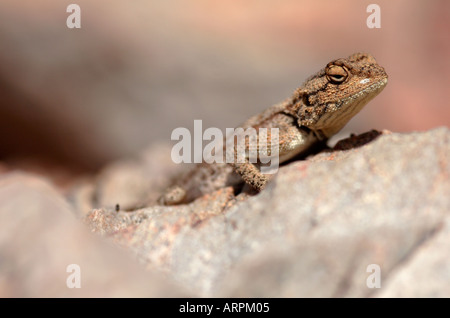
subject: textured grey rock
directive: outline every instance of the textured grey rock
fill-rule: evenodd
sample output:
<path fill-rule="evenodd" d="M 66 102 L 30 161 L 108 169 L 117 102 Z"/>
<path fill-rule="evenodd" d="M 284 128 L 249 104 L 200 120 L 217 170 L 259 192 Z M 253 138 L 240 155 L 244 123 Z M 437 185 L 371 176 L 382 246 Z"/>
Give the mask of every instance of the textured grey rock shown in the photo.
<path fill-rule="evenodd" d="M 180 232 L 192 230 L 196 232 L 198 227 L 202 225 L 204 221 L 212 217 L 221 215 L 228 203 L 233 198 L 233 192 L 231 188 L 226 188 L 210 195 L 189 205 L 184 205 L 176 207 L 167 207 L 157 206 L 129 213 L 125 212 L 117 212 L 106 209 L 99 209 L 93 210 L 86 216 L 85 221 L 93 232 L 112 237 L 115 242 L 126 247 L 135 253 L 142 262 L 149 267 L 157 268 L 166 271 L 170 270 L 170 257 L 174 242 L 180 238 Z"/>
<path fill-rule="evenodd" d="M 13 173 L 0 176 L 0 297 L 159 297 L 177 297 L 189 295 L 179 286 L 177 287 L 156 273 L 146 272 L 124 251 L 120 251 L 91 234 L 75 217 L 71 207 L 57 191 L 45 181 L 37 177 L 19 173 Z M 80 266 L 81 288 L 67 288 L 66 281 L 70 274 L 66 270 L 69 264 L 76 264 Z"/>
<path fill-rule="evenodd" d="M 450 131 L 445 127 L 426 132 L 402 134 L 384 132 L 373 141 L 361 146 L 356 136 L 339 145 L 339 149 L 358 147 L 343 151 L 328 151 L 283 167 L 264 191 L 256 196 L 234 196 L 232 188 L 225 188 L 200 198 L 188 205 L 166 207 L 154 205 L 129 212 L 115 210 L 112 202 L 121 195 L 123 202 L 136 203 L 145 197 L 156 196 L 158 186 L 166 184 L 170 169 L 164 161 L 158 169 L 159 159 L 123 162 L 109 166 L 80 192 L 75 203 L 85 201 L 85 207 L 96 202 L 111 202 L 86 214 L 78 212 L 50 185 L 38 178 L 18 173 L 2 174 L 0 181 L 0 296 L 186 296 L 261 297 L 406 297 L 415 296 L 450 297 L 450 284 L 448 252 L 450 198 Z M 82 289 L 76 290 L 66 288 L 67 264 L 80 264 L 82 271 Z M 372 264 L 379 265 L 381 272 L 381 289 L 367 287 L 368 267 Z M 156 179 L 143 182 L 150 174 L 154 171 Z M 147 195 L 148 184 L 154 184 L 153 192 Z M 104 238 L 92 236 L 86 228 Z M 137 171 L 148 171 L 139 178 Z M 121 246 L 120 251 L 110 245 Z M 74 216 L 82 217 L 83 224 Z"/>
<path fill-rule="evenodd" d="M 131 249 L 148 267 L 162 269 L 170 276 L 196 293 L 207 296 L 272 297 L 308 296 L 312 297 L 383 296 L 397 295 L 450 296 L 446 287 L 450 283 L 445 272 L 450 263 L 443 247 L 448 239 L 446 219 L 450 206 L 450 162 L 450 132 L 446 127 L 423 133 L 400 134 L 385 132 L 375 140 L 363 146 L 345 151 L 325 152 L 303 161 L 298 161 L 281 168 L 276 177 L 262 193 L 246 200 L 236 200 L 226 191 L 202 198 L 189 205 L 170 207 L 155 206 L 129 213 L 123 227 L 119 227 L 105 234 L 121 246 Z M 428 272 L 437 267 L 435 286 L 408 288 L 407 281 L 426 264 Z M 369 275 L 367 268 L 372 263 L 381 267 L 382 290 L 367 288 L 366 281 Z M 104 218 L 115 213 L 110 210 L 95 210 L 85 219 L 92 226 L 94 213 L 100 213 Z M 420 284 L 429 284 L 423 273 Z M 96 223 L 97 230 L 109 225 Z M 133 217 L 140 220 L 131 224 Z"/>
<path fill-rule="evenodd" d="M 450 254 L 450 218 L 447 216 L 443 225 L 432 237 L 427 238 L 423 245 L 418 248 L 413 257 L 408 258 L 395 269 L 390 276 L 386 284 L 375 296 L 380 297 L 449 297 L 450 293 L 450 263 L 447 258 Z"/>

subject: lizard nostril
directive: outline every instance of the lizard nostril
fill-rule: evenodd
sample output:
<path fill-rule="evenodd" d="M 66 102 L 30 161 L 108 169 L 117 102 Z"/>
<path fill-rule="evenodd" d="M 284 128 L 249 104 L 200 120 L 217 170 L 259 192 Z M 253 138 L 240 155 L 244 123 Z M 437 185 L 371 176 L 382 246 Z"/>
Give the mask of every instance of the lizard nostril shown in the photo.
<path fill-rule="evenodd" d="M 304 96 L 303 94 L 302 100 L 303 104 L 307 106 L 311 106 L 311 103 L 308 97 L 309 97 L 309 96 L 305 94 Z"/>

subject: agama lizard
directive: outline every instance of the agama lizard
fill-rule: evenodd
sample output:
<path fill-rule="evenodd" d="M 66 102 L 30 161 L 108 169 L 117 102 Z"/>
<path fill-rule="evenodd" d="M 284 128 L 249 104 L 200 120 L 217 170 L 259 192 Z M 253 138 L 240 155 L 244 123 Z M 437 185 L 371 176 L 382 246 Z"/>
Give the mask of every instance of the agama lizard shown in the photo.
<path fill-rule="evenodd" d="M 279 158 L 280 164 L 306 151 L 319 141 L 325 141 L 343 128 L 351 118 L 355 115 L 386 86 L 388 77 L 383 67 L 379 65 L 371 54 L 357 53 L 345 58 L 336 59 L 328 63 L 325 68 L 309 78 L 296 90 L 292 96 L 283 102 L 275 105 L 248 120 L 239 127 L 245 128 L 254 127 L 279 128 Z M 246 160 L 242 163 L 218 163 L 210 164 L 204 163 L 198 164 L 196 168 L 177 180 L 161 197 L 159 203 L 167 205 L 187 203 L 205 194 L 227 186 L 235 186 L 244 182 L 259 192 L 265 187 L 269 179 L 267 175 L 261 173 L 259 165 Z"/>

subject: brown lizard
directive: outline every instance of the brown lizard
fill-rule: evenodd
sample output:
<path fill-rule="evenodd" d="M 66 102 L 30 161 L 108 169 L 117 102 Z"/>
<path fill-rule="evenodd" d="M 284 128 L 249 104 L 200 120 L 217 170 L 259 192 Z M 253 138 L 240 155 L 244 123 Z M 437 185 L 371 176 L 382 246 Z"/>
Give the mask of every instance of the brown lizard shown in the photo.
<path fill-rule="evenodd" d="M 296 90 L 292 96 L 283 102 L 275 105 L 248 120 L 240 126 L 245 129 L 249 127 L 258 128 L 279 128 L 279 163 L 284 162 L 308 150 L 316 143 L 325 141 L 343 128 L 351 118 L 355 115 L 386 86 L 388 77 L 385 71 L 370 54 L 357 53 L 345 58 L 336 59 L 328 63 L 325 68 L 309 78 Z M 186 203 L 205 194 L 227 186 L 235 186 L 244 182 L 259 192 L 265 187 L 269 179 L 268 175 L 261 173 L 260 164 L 250 162 L 247 157 L 243 163 L 216 163 L 210 164 L 202 163 L 181 178 L 160 197 L 159 203 L 167 205 Z"/>

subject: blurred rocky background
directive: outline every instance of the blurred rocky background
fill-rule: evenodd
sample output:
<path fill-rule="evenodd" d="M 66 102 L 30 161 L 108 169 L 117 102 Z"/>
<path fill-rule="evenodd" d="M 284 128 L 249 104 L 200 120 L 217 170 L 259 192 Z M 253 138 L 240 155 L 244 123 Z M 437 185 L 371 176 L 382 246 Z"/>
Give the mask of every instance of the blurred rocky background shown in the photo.
<path fill-rule="evenodd" d="M 448 236 L 448 199 L 449 157 L 448 130 L 433 128 L 450 125 L 450 110 L 447 97 L 450 80 L 450 2 L 444 0 L 420 1 L 376 1 L 381 9 L 381 29 L 369 29 L 366 25 L 368 1 L 257 1 L 180 0 L 158 1 L 75 1 L 81 8 L 81 29 L 68 29 L 66 25 L 68 0 L 19 1 L 1 0 L 0 5 L 0 212 L 2 228 L 0 239 L 0 296 L 74 295 L 59 281 L 66 278 L 65 264 L 79 260 L 90 268 L 91 287 L 77 296 L 182 296 L 187 294 L 177 283 L 193 285 L 192 295 L 258 296 L 257 291 L 272 290 L 279 295 L 369 296 L 373 293 L 352 282 L 356 279 L 348 273 L 374 259 L 383 263 L 391 278 L 389 288 L 375 294 L 380 296 L 403 295 L 410 276 L 427 283 L 432 272 L 435 286 L 420 285 L 405 295 L 449 295 L 444 277 L 448 277 L 445 246 Z M 377 149 L 365 149 L 360 159 L 356 153 L 348 163 L 351 168 L 366 160 L 376 168 L 380 166 L 368 159 L 380 152 L 379 162 L 392 168 L 401 160 L 401 169 L 384 172 L 385 183 L 372 183 L 367 193 L 360 189 L 367 175 L 335 176 L 340 189 L 353 188 L 356 194 L 331 205 L 322 197 L 310 197 L 309 203 L 295 201 L 305 192 L 304 180 L 288 176 L 288 171 L 303 171 L 302 163 L 296 163 L 279 178 L 293 185 L 292 190 L 276 184 L 263 196 L 253 198 L 248 203 L 226 206 L 231 193 L 225 192 L 191 205 L 170 211 L 156 207 L 127 213 L 123 211 L 155 198 L 179 167 L 170 163 L 171 131 L 177 127 L 193 128 L 194 119 L 203 119 L 203 127 L 234 127 L 252 115 L 286 98 L 308 77 L 331 60 L 359 51 L 372 53 L 390 76 L 387 88 L 347 125 L 334 141 L 352 133 L 362 133 L 374 128 L 407 134 L 383 138 Z M 110 261 L 124 257 L 120 250 L 109 250 L 110 240 L 118 244 L 149 268 L 144 275 L 130 263 Z M 336 229 L 326 222 L 313 237 L 309 230 L 324 216 L 342 222 L 336 211 L 346 211 L 351 220 Z M 107 244 L 90 235 L 77 219 L 84 218 L 90 229 L 110 238 Z M 352 230 L 361 222 L 374 225 L 366 229 L 368 234 Z M 218 242 L 203 245 L 208 234 L 217 233 Z M 414 204 L 409 204 L 409 187 L 416 187 Z M 303 282 L 304 289 L 288 284 L 292 277 Z M 323 169 L 323 175 L 337 173 L 333 164 Z M 269 219 L 262 207 L 272 207 L 275 219 Z M 268 280 L 251 280 L 251 273 L 257 273 Z M 326 191 L 325 187 L 311 186 L 311 193 Z M 261 244 L 259 233 L 273 235 Z M 386 193 L 392 179 L 397 192 Z M 115 214 L 114 203 L 121 203 L 122 212 Z M 293 234 L 293 226 L 301 226 L 300 234 Z M 409 166 L 402 159 L 417 157 Z M 333 263 L 341 254 L 345 264 Z M 142 275 L 154 285 L 142 284 Z M 423 148 L 432 143 L 428 157 Z M 170 274 L 161 281 L 160 270 Z M 373 212 L 361 220 L 361 212 Z M 214 251 L 227 253 L 219 259 Z M 51 276 L 62 268 L 61 277 Z M 321 269 L 333 268 L 324 276 Z M 369 251 L 359 258 L 359 250 Z M 278 201 L 270 197 L 283 194 Z M 287 246 L 278 252 L 279 243 Z M 274 228 L 264 228 L 273 221 Z M 102 268 L 113 263 L 105 273 Z M 331 289 L 320 283 L 333 284 Z"/>
<path fill-rule="evenodd" d="M 367 51 L 374 55 L 390 76 L 387 88 L 344 129 L 343 133 L 360 133 L 373 128 L 404 132 L 450 125 L 450 115 L 447 94 L 450 76 L 450 42 L 448 38 L 450 7 L 449 1 L 378 1 L 381 11 L 381 29 L 369 29 L 366 25 L 368 1 L 309 1 L 287 0 L 277 2 L 259 1 L 172 0 L 168 1 L 76 1 L 81 8 L 81 29 L 67 29 L 66 24 L 66 8 L 72 1 L 43 0 L 38 2 L 3 0 L 0 5 L 0 160 L 10 166 L 45 173 L 61 184 L 68 181 L 73 174 L 95 171 L 111 160 L 134 155 L 147 146 L 157 142 L 170 143 L 170 133 L 176 127 L 193 128 L 193 119 L 202 119 L 205 127 L 234 127 L 248 117 L 285 98 L 310 75 L 334 58 L 347 56 L 355 51 Z"/>

